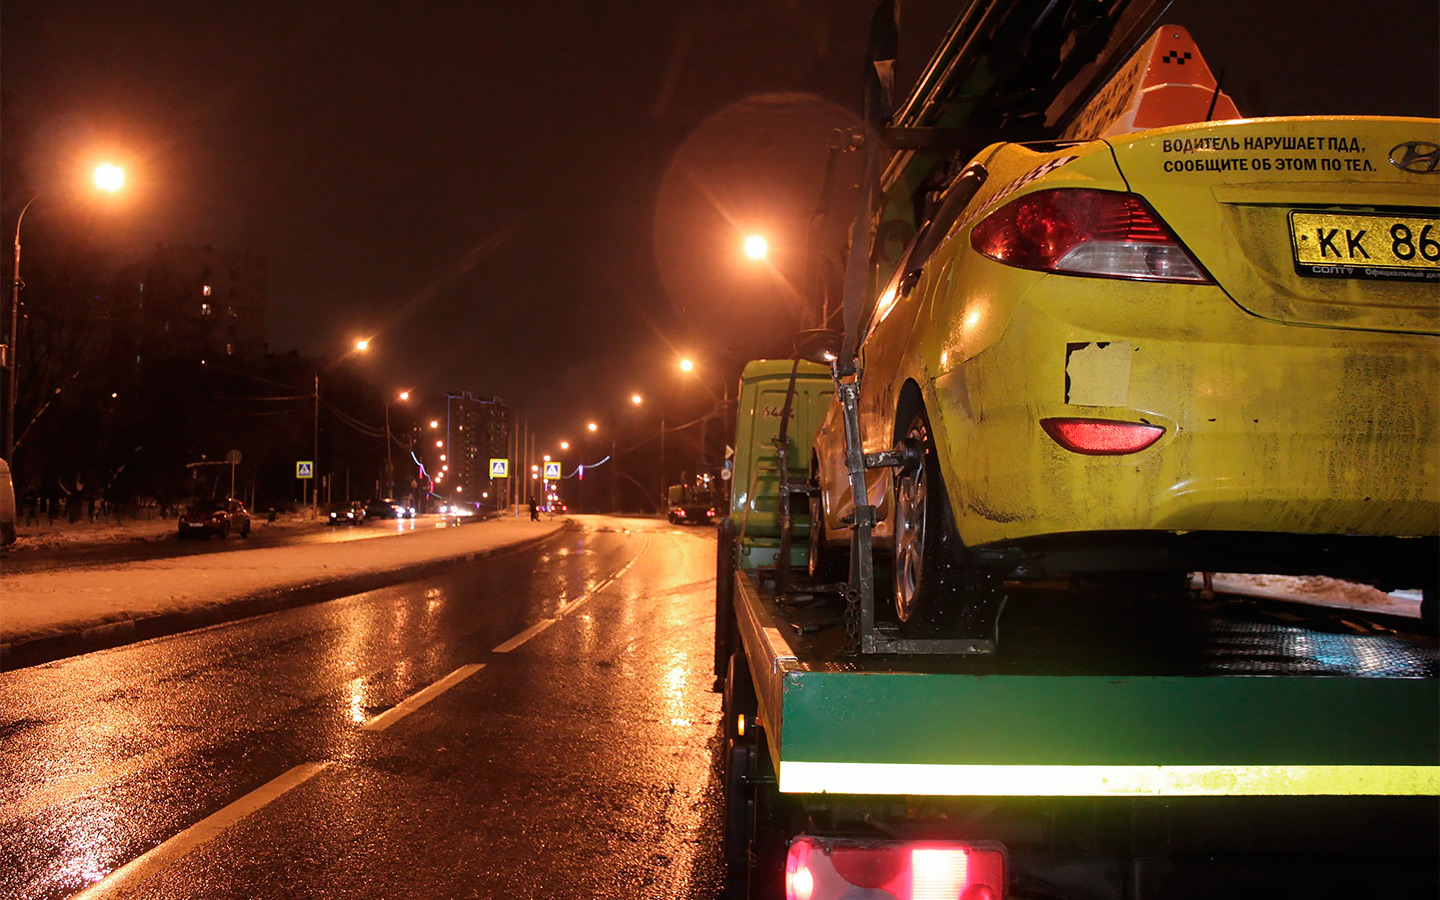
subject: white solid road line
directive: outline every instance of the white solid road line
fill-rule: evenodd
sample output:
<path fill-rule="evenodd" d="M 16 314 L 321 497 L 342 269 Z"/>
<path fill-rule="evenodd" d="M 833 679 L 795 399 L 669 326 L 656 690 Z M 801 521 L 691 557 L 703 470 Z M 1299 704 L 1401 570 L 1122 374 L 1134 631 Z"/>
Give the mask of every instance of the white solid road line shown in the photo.
<path fill-rule="evenodd" d="M 70 900 L 90 900 L 144 895 L 137 892 L 148 877 L 163 870 L 192 850 L 216 837 L 219 833 L 316 775 L 331 764 L 327 761 L 299 765 L 160 844 L 73 896 Z"/>
<path fill-rule="evenodd" d="M 372 718 L 362 725 L 360 730 L 382 731 L 434 699 L 448 689 L 483 668 L 485 664 L 468 664 L 455 670 L 446 676 L 407 698 L 392 708 Z"/>

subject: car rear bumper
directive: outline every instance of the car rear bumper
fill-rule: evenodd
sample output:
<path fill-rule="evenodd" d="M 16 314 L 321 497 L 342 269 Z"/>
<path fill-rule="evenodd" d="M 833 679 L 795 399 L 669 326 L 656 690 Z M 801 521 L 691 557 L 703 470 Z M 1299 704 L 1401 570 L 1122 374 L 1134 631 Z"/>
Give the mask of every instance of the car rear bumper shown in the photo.
<path fill-rule="evenodd" d="M 934 379 L 932 404 L 942 470 L 962 539 L 971 547 L 1074 532 L 1134 531 L 1272 533 L 1307 535 L 1435 536 L 1440 529 L 1440 339 L 1432 335 L 1390 334 L 1286 325 L 1249 316 L 1212 287 L 1154 287 L 1099 279 L 1045 279 L 1017 306 L 997 343 Z M 1075 417 L 1150 423 L 1167 429 L 1159 441 L 1139 453 L 1090 457 L 1065 450 L 1043 431 L 1039 422 L 1047 417 Z"/>

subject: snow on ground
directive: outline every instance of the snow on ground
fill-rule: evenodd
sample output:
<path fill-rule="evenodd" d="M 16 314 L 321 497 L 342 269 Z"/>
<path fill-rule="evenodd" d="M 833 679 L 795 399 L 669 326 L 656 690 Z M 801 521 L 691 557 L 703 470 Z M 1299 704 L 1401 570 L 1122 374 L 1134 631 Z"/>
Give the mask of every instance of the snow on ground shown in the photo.
<path fill-rule="evenodd" d="M 1405 590 L 1386 593 L 1370 586 L 1319 576 L 1292 576 L 1215 573 L 1212 578 L 1213 589 L 1217 592 L 1282 600 L 1343 609 L 1351 609 L 1418 618 L 1421 595 L 1420 590 Z M 1200 588 L 1201 582 L 1198 576 L 1191 584 Z"/>
<path fill-rule="evenodd" d="M 176 534 L 178 526 L 176 517 L 163 518 L 153 509 L 147 509 L 137 518 L 129 518 L 119 521 L 100 519 L 94 522 L 83 520 L 72 524 L 60 518 L 51 523 L 42 517 L 40 524 L 17 525 L 17 539 L 10 552 L 15 552 L 96 544 L 162 540 L 171 538 Z M 302 513 L 288 513 L 279 516 L 274 524 L 267 522 L 264 514 L 257 514 L 252 520 L 254 530 L 291 528 L 316 523 L 315 515 Z"/>
<path fill-rule="evenodd" d="M 565 525 L 565 519 L 536 522 L 508 517 L 457 526 L 432 518 L 417 520 L 415 531 L 379 532 L 375 539 L 281 547 L 269 547 L 95 566 L 70 566 L 54 570 L 0 575 L 0 644 L 71 632 L 99 624 L 212 606 L 266 591 L 312 585 L 352 575 L 377 572 L 529 542 L 555 532 Z M 117 539 L 143 539 L 158 526 L 141 521 L 123 529 Z M 86 540 L 68 531 L 60 543 L 98 542 L 99 527 Z M 174 522 L 164 522 L 166 537 L 174 530 Z"/>

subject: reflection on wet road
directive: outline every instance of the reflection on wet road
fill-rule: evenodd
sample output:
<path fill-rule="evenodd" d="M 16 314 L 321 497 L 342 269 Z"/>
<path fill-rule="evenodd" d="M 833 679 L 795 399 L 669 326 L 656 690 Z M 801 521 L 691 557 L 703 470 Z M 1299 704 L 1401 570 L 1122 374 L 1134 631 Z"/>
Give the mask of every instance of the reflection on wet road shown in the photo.
<path fill-rule="evenodd" d="M 714 897 L 718 886 L 718 795 L 714 772 L 720 698 L 709 692 L 713 614 L 713 534 L 643 520 L 585 519 L 585 529 L 563 533 L 540 548 L 491 559 L 424 581 L 0 675 L 0 896 L 45 899 L 71 896 L 94 882 L 85 897 Z"/>

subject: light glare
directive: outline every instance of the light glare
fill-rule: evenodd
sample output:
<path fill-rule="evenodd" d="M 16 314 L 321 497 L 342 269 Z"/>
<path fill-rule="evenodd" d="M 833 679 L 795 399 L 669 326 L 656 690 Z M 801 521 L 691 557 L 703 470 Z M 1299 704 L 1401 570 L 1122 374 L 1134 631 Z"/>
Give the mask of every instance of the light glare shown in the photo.
<path fill-rule="evenodd" d="M 752 260 L 762 260 L 766 258 L 768 254 L 768 242 L 763 236 L 757 235 L 751 235 L 744 238 L 743 248 L 745 255 Z"/>
<path fill-rule="evenodd" d="M 97 166 L 93 175 L 94 183 L 99 190 L 113 193 L 123 189 L 125 181 L 125 172 L 121 167 L 112 163 L 104 163 Z"/>

